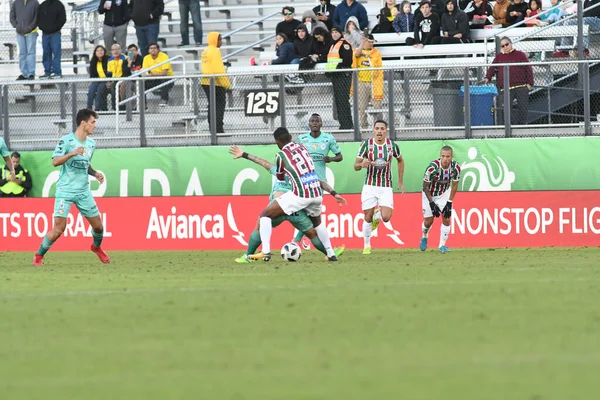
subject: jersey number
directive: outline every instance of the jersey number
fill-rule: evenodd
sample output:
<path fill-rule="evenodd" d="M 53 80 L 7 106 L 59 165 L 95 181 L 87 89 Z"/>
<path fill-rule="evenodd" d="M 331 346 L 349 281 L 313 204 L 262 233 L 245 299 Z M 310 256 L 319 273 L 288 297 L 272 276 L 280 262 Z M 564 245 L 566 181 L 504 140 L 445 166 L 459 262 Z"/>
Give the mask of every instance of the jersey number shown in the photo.
<path fill-rule="evenodd" d="M 245 116 L 255 116 L 274 115 L 279 114 L 279 91 L 266 91 L 259 90 L 255 91 L 247 91 L 245 98 Z"/>
<path fill-rule="evenodd" d="M 304 156 L 300 153 L 293 153 L 292 158 L 294 162 L 296 168 L 300 175 L 304 175 L 309 173 L 315 169 L 313 160 L 309 154 L 305 154 Z"/>

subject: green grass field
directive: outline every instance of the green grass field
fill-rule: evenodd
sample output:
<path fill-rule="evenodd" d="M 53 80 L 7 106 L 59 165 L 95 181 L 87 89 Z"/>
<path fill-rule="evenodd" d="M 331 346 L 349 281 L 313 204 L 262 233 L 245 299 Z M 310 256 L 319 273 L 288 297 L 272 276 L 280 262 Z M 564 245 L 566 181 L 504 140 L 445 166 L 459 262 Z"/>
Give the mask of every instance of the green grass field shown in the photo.
<path fill-rule="evenodd" d="M 304 253 L 300 263 L 285 263 L 279 259 L 240 266 L 231 261 L 242 252 L 109 252 L 114 263 L 102 266 L 92 253 L 49 253 L 42 268 L 31 267 L 31 253 L 0 253 L 0 399 L 318 399 L 531 399 L 595 399 L 600 388 L 600 248 L 578 249 L 458 250 L 444 256 L 435 252 L 375 250 L 369 258 L 349 250 L 337 264 L 327 263 L 314 251 Z"/>

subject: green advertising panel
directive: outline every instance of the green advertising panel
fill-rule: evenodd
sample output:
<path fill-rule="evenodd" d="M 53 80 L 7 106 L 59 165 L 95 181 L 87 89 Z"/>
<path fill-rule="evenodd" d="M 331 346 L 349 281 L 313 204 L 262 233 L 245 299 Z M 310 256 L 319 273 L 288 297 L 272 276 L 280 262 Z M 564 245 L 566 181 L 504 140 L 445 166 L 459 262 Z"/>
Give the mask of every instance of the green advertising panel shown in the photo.
<path fill-rule="evenodd" d="M 600 138 L 572 138 L 504 139 L 403 141 L 399 143 L 406 165 L 404 177 L 405 188 L 409 192 L 420 192 L 425 168 L 430 161 L 438 157 L 442 145 L 451 145 L 454 150 L 454 158 L 462 165 L 461 191 L 488 191 L 573 190 L 600 189 L 600 170 L 596 158 L 600 152 Z M 113 149 L 97 149 L 92 162 L 94 168 L 105 174 L 106 183 L 102 188 L 93 178 L 91 186 L 95 196 L 156 196 L 269 194 L 273 177 L 262 167 L 244 159 L 233 160 L 226 146 L 209 147 Z M 359 143 L 340 143 L 344 159 L 341 163 L 328 163 L 328 180 L 339 193 L 361 193 L 365 171 L 354 172 L 353 166 Z M 59 169 L 51 166 L 51 152 L 22 152 L 22 165 L 31 172 L 33 182 L 32 197 L 53 197 Z M 244 150 L 273 162 L 277 149 L 276 145 L 244 146 Z M 394 161 L 394 181 L 397 182 L 396 165 Z"/>

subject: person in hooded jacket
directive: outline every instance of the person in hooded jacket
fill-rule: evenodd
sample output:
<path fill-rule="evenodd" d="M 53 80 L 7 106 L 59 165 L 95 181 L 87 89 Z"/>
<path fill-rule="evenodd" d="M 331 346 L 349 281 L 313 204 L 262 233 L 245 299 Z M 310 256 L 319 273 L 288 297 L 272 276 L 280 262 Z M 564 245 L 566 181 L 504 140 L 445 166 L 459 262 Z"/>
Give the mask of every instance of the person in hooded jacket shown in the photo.
<path fill-rule="evenodd" d="M 326 30 L 322 28 L 317 28 L 313 34 L 313 39 L 311 53 L 311 57 L 314 63 L 323 63 L 327 61 L 327 57 L 332 43 L 332 39 L 330 33 Z"/>
<path fill-rule="evenodd" d="M 506 21 L 509 26 L 517 23 L 523 20 L 526 16 L 528 8 L 528 3 L 522 0 L 514 0 L 512 4 L 507 9 Z"/>
<path fill-rule="evenodd" d="M 441 41 L 442 44 L 471 43 L 470 35 L 469 22 L 466 13 L 459 8 L 455 0 L 446 0 L 446 13 L 443 14 L 441 20 L 441 26 L 443 34 Z"/>
<path fill-rule="evenodd" d="M 114 43 L 118 43 L 122 49 L 126 49 L 127 27 L 130 19 L 128 0 L 100 0 L 98 8 L 98 14 L 104 14 L 103 37 L 105 47 L 111 48 Z"/>
<path fill-rule="evenodd" d="M 313 37 L 309 33 L 307 28 L 303 23 L 297 27 L 296 32 L 296 38 L 294 42 L 294 51 L 296 58 L 292 60 L 291 64 L 299 64 L 301 59 L 308 57 L 312 54 L 313 41 Z"/>
<path fill-rule="evenodd" d="M 210 32 L 207 37 L 208 47 L 201 53 L 201 71 L 202 75 L 219 74 L 225 74 L 226 72 L 223 62 L 221 53 L 219 49 L 222 45 L 222 36 L 217 32 Z M 223 121 L 226 104 L 226 91 L 231 89 L 231 84 L 227 76 L 219 76 L 215 78 L 216 124 L 216 133 L 224 133 Z M 207 97 L 209 105 L 209 111 L 208 115 L 209 127 L 211 123 L 210 110 L 210 77 L 206 76 L 201 78 L 201 85 Z"/>
<path fill-rule="evenodd" d="M 378 24 L 374 27 L 371 33 L 392 33 L 396 32 L 394 28 L 393 23 L 397 15 L 402 13 L 401 4 L 396 4 L 395 0 L 386 0 L 386 4 L 380 11 L 379 15 L 377 16 L 378 20 Z"/>
<path fill-rule="evenodd" d="M 276 65 L 287 64 L 291 64 L 296 57 L 294 50 L 294 43 L 290 42 L 287 36 L 283 32 L 276 35 L 276 51 L 277 58 L 270 61 L 270 64 Z"/>
<path fill-rule="evenodd" d="M 39 5 L 37 16 L 37 23 L 39 28 L 42 32 L 42 46 L 43 54 L 42 61 L 44 69 L 44 75 L 39 79 L 52 78 L 59 78 L 62 76 L 61 69 L 61 30 L 66 22 L 66 13 L 65 8 L 60 0 L 47 0 Z"/>
<path fill-rule="evenodd" d="M 336 7 L 333 5 L 331 5 L 331 0 L 320 0 L 319 5 L 313 8 L 313 12 L 314 12 L 318 21 L 322 22 L 326 25 L 328 32 L 333 26 L 333 18 L 335 11 Z"/>
<path fill-rule="evenodd" d="M 351 15 L 347 20 L 344 31 L 344 39 L 348 41 L 352 46 L 354 48 L 358 48 L 362 43 L 362 39 L 363 37 L 359 23 L 357 18 Z"/>
<path fill-rule="evenodd" d="M 341 130 L 348 130 L 353 129 L 353 118 L 349 102 L 349 98 L 352 76 L 352 72 L 329 72 L 325 74 L 332 80 L 334 103 L 336 108 Z M 328 53 L 327 60 L 326 70 L 329 71 L 340 69 L 351 69 L 353 61 L 353 52 L 352 45 L 342 37 L 342 29 L 338 26 L 334 26 L 331 31 L 333 42 Z"/>
<path fill-rule="evenodd" d="M 305 25 L 307 31 L 310 36 L 317 27 L 321 27 L 329 31 L 329 29 L 324 22 L 320 21 L 312 10 L 308 10 L 303 13 L 302 24 Z"/>
<path fill-rule="evenodd" d="M 422 48 L 426 45 L 431 44 L 440 44 L 440 18 L 437 14 L 432 12 L 431 2 L 428 0 L 422 0 L 419 8 L 420 12 L 417 16 L 415 12 L 414 33 L 414 38 L 406 38 L 406 44 L 411 45 L 415 47 Z"/>

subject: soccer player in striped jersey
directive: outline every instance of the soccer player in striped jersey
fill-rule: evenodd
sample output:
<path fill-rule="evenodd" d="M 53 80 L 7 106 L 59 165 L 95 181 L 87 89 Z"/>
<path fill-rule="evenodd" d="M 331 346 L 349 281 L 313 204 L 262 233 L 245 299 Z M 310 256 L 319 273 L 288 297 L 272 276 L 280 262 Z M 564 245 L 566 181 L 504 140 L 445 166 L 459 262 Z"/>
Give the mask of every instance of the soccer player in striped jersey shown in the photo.
<path fill-rule="evenodd" d="M 300 210 L 292 215 L 284 215 L 272 220 L 273 229 L 285 221 L 289 222 L 312 242 L 316 249 L 327 255 L 327 251 L 318 237 L 311 221 L 304 210 Z M 265 257 L 263 252 L 255 254 L 261 243 L 259 229 L 259 225 L 250 236 L 247 251 L 243 256 L 235 259 L 235 263 L 250 263 Z M 267 169 L 271 175 L 275 175 L 276 171 L 275 165 L 257 156 L 244 152 L 239 146 L 230 146 L 229 153 L 233 155 L 234 159 L 245 158 Z M 275 181 L 270 196 L 270 202 L 287 192 L 293 190 L 287 177 L 282 181 Z M 333 194 L 340 206 L 346 203 L 345 199 L 335 193 L 331 187 L 324 181 L 320 180 L 321 188 Z M 344 246 L 333 249 L 337 258 L 344 252 Z"/>
<path fill-rule="evenodd" d="M 398 144 L 388 138 L 388 126 L 386 121 L 379 120 L 374 123 L 373 133 L 374 137 L 363 142 L 360 147 L 353 167 L 357 172 L 364 168 L 367 170 L 361 198 L 365 219 L 363 226 L 364 245 L 363 254 L 371 254 L 371 246 L 370 242 L 372 231 L 376 229 L 380 220 L 387 222 L 391 219 L 394 205 L 393 188 L 392 159 L 397 159 L 398 189 L 404 194 L 403 176 L 405 164 L 401 153 Z M 380 209 L 375 212 L 377 205 Z"/>
<path fill-rule="evenodd" d="M 274 135 L 275 141 L 280 150 L 276 156 L 276 176 L 278 180 L 283 180 L 287 175 L 292 186 L 292 190 L 275 199 L 260 215 L 260 234 L 264 256 L 263 261 L 270 261 L 271 257 L 270 246 L 273 219 L 284 215 L 291 215 L 297 211 L 304 210 L 313 223 L 318 236 L 325 247 L 330 261 L 337 261 L 326 227 L 321 222 L 322 191 L 312 158 L 306 147 L 301 144 L 293 143 L 291 135 L 287 129 L 280 127 L 275 130 Z"/>
<path fill-rule="evenodd" d="M 423 181 L 422 198 L 422 210 L 424 218 L 422 226 L 422 236 L 420 244 L 420 250 L 424 252 L 427 248 L 428 238 L 428 233 L 434 221 L 434 217 L 442 216 L 442 222 L 439 246 L 438 250 L 443 253 L 450 252 L 446 244 L 450 231 L 450 226 L 452 211 L 452 204 L 458 187 L 458 183 L 460 179 L 461 167 L 453 158 L 453 149 L 449 146 L 443 146 L 439 158 L 430 162 L 426 169 Z"/>
<path fill-rule="evenodd" d="M 333 135 L 321 131 L 322 125 L 322 120 L 319 114 L 313 113 L 308 121 L 310 132 L 298 136 L 296 142 L 305 145 L 312 156 L 318 178 L 323 181 L 327 182 L 326 171 L 326 163 L 335 162 L 340 162 L 344 159 L 342 153 Z M 293 241 L 305 250 L 310 250 L 310 243 L 305 240 L 301 241 L 303 234 L 296 229 Z M 328 156 L 331 152 L 335 155 L 332 157 Z"/>

